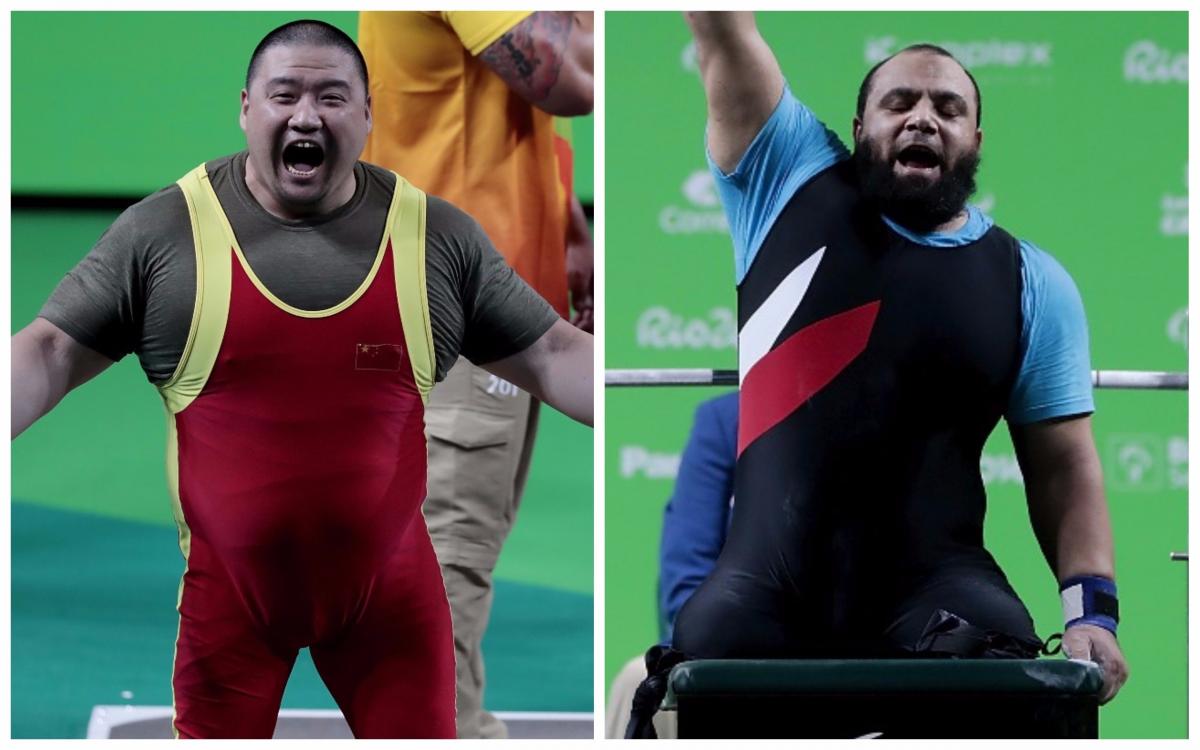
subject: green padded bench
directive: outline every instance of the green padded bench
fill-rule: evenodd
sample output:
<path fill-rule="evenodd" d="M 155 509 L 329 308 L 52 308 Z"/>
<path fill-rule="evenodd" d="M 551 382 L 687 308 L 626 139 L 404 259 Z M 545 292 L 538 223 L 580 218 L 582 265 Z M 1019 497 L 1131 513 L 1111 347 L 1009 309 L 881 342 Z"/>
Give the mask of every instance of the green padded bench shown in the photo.
<path fill-rule="evenodd" d="M 1059 659 L 1015 660 L 923 659 L 919 660 L 699 660 L 680 663 L 671 672 L 663 709 L 677 711 L 679 738 L 851 738 L 869 736 L 893 738 L 1098 738 L 1098 697 L 1102 682 L 1100 668 L 1091 662 Z"/>

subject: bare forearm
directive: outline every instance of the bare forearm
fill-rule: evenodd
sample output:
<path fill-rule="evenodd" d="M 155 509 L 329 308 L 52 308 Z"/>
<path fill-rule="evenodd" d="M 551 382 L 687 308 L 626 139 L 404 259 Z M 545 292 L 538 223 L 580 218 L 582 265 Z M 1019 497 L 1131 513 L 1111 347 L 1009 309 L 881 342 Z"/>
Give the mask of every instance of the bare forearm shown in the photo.
<path fill-rule="evenodd" d="M 560 82 L 543 109 L 559 116 L 581 116 L 591 113 L 594 105 L 594 56 L 593 13 L 588 11 L 570 13 L 571 18 L 569 43 L 564 51 L 564 63 L 560 74 Z"/>
<path fill-rule="evenodd" d="M 574 335 L 564 341 L 555 356 L 548 357 L 538 377 L 538 385 L 541 391 L 537 396 L 571 418 L 590 426 L 593 424 L 594 408 L 593 339 L 591 335 L 577 329 L 571 329 Z"/>
<path fill-rule="evenodd" d="M 1060 583 L 1077 576 L 1096 576 L 1115 581 L 1114 552 L 1111 525 L 1104 493 L 1102 472 L 1091 429 L 1091 417 L 1084 415 L 1019 426 L 1009 426 L 1024 476 L 1031 521 L 1046 558 Z M 1105 703 L 1112 699 L 1128 677 L 1128 666 L 1113 633 L 1099 620 L 1086 619 L 1090 605 L 1077 596 L 1071 607 L 1064 595 L 1064 615 L 1068 624 L 1063 633 L 1063 649 L 1069 657 L 1094 660 L 1101 667 L 1104 683 L 1099 702 Z M 1088 585 L 1079 584 L 1080 592 Z"/>
<path fill-rule="evenodd" d="M 773 54 L 760 35 L 752 12 L 689 12 L 685 15 L 696 42 L 697 60 L 708 98 L 710 119 L 732 119 L 761 108 L 766 98 L 772 108 L 782 89 L 782 76 Z"/>
<path fill-rule="evenodd" d="M 578 11 L 574 14 L 574 32 L 578 40 L 577 44 L 571 47 L 570 53 L 578 74 L 586 78 L 588 85 L 591 86 L 594 72 L 594 15 L 592 11 Z"/>
<path fill-rule="evenodd" d="M 68 389 L 68 379 L 66 373 L 53 366 L 55 355 L 52 343 L 45 336 L 39 336 L 35 326 L 24 328 L 11 338 L 11 437 L 15 438 L 42 416 L 51 410 L 65 395 Z"/>
<path fill-rule="evenodd" d="M 38 318 L 11 338 L 11 437 L 15 438 L 34 422 L 55 407 L 69 391 L 98 374 L 113 363 L 109 358 L 83 346 L 45 319 Z"/>
<path fill-rule="evenodd" d="M 593 105 L 593 52 L 592 17 L 590 12 L 537 11 L 520 22 L 485 49 L 478 58 L 503 79 L 513 92 L 541 110 L 558 116 L 578 116 L 591 112 Z"/>
<path fill-rule="evenodd" d="M 593 337 L 559 318 L 543 336 L 526 349 L 506 358 L 483 365 L 485 369 L 513 383 L 568 416 L 589 426 L 593 425 Z"/>
<path fill-rule="evenodd" d="M 1078 575 L 1114 576 L 1114 551 L 1111 525 L 1104 492 L 1102 470 L 1092 434 L 1090 416 L 1015 428 L 1011 431 L 1024 474 L 1030 518 L 1046 559 L 1060 581 Z"/>
<path fill-rule="evenodd" d="M 572 194 L 568 203 L 568 220 L 567 243 L 591 243 L 591 236 L 587 216 L 577 195 Z"/>
<path fill-rule="evenodd" d="M 1111 524 L 1098 469 L 1094 472 L 1070 467 L 1064 467 L 1037 481 L 1036 486 L 1028 486 L 1031 519 L 1047 560 L 1059 581 L 1078 575 L 1094 575 L 1114 579 L 1114 553 Z"/>
<path fill-rule="evenodd" d="M 566 262 L 570 300 L 573 311 L 571 322 L 577 327 L 589 333 L 593 333 L 594 249 L 586 216 L 577 196 L 572 195 L 570 202 L 570 217 L 566 241 Z"/>
<path fill-rule="evenodd" d="M 754 13 L 750 11 L 684 11 L 684 17 L 696 40 L 698 47 L 708 48 L 728 41 L 736 34 L 743 33 L 755 27 Z"/>

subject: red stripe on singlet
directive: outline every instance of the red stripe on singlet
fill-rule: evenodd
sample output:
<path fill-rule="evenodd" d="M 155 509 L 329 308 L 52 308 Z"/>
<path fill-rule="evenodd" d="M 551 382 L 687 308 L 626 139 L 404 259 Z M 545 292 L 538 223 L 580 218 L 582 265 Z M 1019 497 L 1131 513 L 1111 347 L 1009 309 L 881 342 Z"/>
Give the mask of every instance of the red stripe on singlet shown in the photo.
<path fill-rule="evenodd" d="M 781 422 L 829 383 L 865 349 L 881 302 L 875 301 L 813 323 L 795 333 L 760 359 L 747 374 L 741 387 L 737 454 L 741 455 L 745 448 L 769 430 Z"/>

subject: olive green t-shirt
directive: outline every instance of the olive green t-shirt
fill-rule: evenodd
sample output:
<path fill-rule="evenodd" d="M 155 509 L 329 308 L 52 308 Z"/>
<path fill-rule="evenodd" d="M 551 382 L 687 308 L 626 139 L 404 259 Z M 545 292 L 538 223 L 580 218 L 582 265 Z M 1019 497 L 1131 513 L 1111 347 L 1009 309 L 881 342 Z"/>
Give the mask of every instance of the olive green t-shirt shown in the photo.
<path fill-rule="evenodd" d="M 196 276 L 195 250 L 189 214 L 180 187 L 171 184 L 124 211 L 77 266 L 59 284 L 39 314 L 80 343 L 116 361 L 135 351 L 149 380 L 154 383 L 166 382 L 176 370 L 186 342 L 195 304 Z M 285 220 L 269 214 L 252 196 L 245 182 L 246 151 L 205 164 L 213 187 L 248 263 L 265 286 L 283 302 L 303 310 L 323 310 L 342 302 L 362 283 L 375 261 L 396 181 L 392 172 L 359 161 L 355 167 L 356 190 L 350 202 L 317 219 Z M 545 333 L 558 317 L 554 310 L 509 267 L 473 218 L 447 202 L 429 195 L 426 220 L 426 285 L 439 381 L 460 354 L 480 365 L 521 352 Z"/>

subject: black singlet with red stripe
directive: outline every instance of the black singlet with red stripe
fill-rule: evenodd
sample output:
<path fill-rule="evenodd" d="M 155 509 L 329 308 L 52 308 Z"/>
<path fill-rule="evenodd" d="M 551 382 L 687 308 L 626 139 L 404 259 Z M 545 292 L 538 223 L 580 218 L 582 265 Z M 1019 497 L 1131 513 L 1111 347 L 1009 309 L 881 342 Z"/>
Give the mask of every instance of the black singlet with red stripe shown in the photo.
<path fill-rule="evenodd" d="M 1018 241 L 996 226 L 972 244 L 951 248 L 918 245 L 892 230 L 860 196 L 852 163 L 846 160 L 821 173 L 797 192 L 777 219 L 739 287 L 739 345 L 744 356 L 759 337 L 762 356 L 743 366 L 735 512 L 727 541 L 714 572 L 681 613 L 675 629 L 675 647 L 694 656 L 768 656 L 796 652 L 800 640 L 878 638 L 902 619 L 905 602 L 949 577 L 993 587 L 1013 603 L 995 621 L 976 624 L 1033 636 L 1029 617 L 983 544 L 985 497 L 979 466 L 983 444 L 1001 417 L 1020 364 L 1021 274 Z M 799 302 L 771 296 L 808 260 L 812 276 Z M 764 329 L 774 337 L 761 344 Z"/>

